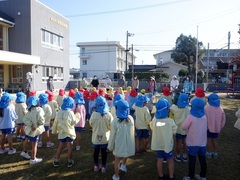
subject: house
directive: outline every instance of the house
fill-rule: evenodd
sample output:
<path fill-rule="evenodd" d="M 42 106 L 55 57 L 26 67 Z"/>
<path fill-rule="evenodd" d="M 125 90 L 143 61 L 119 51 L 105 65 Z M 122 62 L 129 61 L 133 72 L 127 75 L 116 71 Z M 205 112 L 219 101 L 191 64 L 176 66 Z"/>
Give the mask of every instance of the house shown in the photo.
<path fill-rule="evenodd" d="M 228 52 L 228 49 L 218 49 L 220 50 L 214 49 L 209 49 L 208 51 L 206 50 L 203 54 L 199 62 L 199 69 L 203 70 L 206 74 L 207 79 L 208 77 L 208 82 L 217 82 L 220 76 L 221 78 L 220 82 L 226 82 L 227 77 L 231 80 L 232 68 L 233 67 L 229 66 L 229 61 L 230 61 L 235 57 L 239 56 L 240 52 L 239 49 L 230 49 Z M 229 53 L 230 51 L 230 55 Z"/>
<path fill-rule="evenodd" d="M 69 20 L 63 16 L 36 0 L 10 0 L 6 1 L 0 1 L 0 87 L 6 90 L 11 89 L 15 90 L 18 88 L 23 90 L 26 85 L 26 75 L 29 71 L 33 76 L 33 80 L 31 83 L 32 89 L 39 91 L 40 90 L 45 90 L 47 87 L 46 83 L 49 76 L 53 76 L 54 84 L 55 89 L 61 88 L 65 86 L 69 79 Z"/>
<path fill-rule="evenodd" d="M 117 41 L 99 41 L 97 42 L 79 42 L 75 45 L 80 48 L 80 56 L 79 54 L 80 62 L 80 73 L 81 77 L 83 77 L 92 78 L 95 74 L 99 79 L 104 78 L 105 78 L 108 74 L 111 79 L 115 79 L 117 78 L 119 74 L 123 74 L 124 72 L 128 70 L 128 66 L 131 64 L 134 64 L 136 58 L 131 52 L 127 51 L 127 64 L 126 61 L 126 49 Z"/>
<path fill-rule="evenodd" d="M 180 64 L 177 63 L 172 60 L 171 55 L 173 52 L 173 50 L 167 50 L 169 51 L 164 51 L 153 55 L 156 61 L 156 68 L 150 71 L 158 71 L 166 73 L 168 73 L 170 76 L 171 77 L 174 75 L 178 76 L 178 72 L 182 69 L 187 70 L 187 66 Z"/>

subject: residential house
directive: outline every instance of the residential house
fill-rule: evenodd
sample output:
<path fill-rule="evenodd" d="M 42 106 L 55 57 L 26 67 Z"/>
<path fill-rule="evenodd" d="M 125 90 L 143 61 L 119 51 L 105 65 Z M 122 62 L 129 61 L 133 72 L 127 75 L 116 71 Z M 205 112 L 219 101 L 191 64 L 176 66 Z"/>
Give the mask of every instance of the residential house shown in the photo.
<path fill-rule="evenodd" d="M 178 72 L 182 69 L 187 70 L 187 66 L 180 64 L 177 63 L 172 60 L 171 55 L 173 52 L 173 50 L 167 50 L 169 51 L 164 51 L 153 55 L 156 60 L 156 68 L 151 71 L 158 71 L 162 72 L 167 73 L 170 75 L 170 78 L 174 75 L 178 76 Z"/>

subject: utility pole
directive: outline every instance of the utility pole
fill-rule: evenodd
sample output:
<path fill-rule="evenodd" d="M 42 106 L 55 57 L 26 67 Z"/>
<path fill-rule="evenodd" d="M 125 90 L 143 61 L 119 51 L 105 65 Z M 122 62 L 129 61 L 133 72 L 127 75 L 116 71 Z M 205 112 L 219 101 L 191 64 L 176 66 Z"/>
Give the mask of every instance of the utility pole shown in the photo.
<path fill-rule="evenodd" d="M 129 52 L 128 45 L 128 37 L 132 37 L 135 35 L 131 33 L 130 34 L 127 30 L 126 37 L 126 67 L 125 72 L 127 72 L 128 67 L 127 69 L 128 63 L 128 50 Z"/>
<path fill-rule="evenodd" d="M 197 78 L 198 64 L 198 25 L 197 27 L 197 36 L 196 49 L 196 63 L 195 67 L 196 65 L 195 70 L 196 68 L 195 77 L 195 93 L 197 89 Z"/>
<path fill-rule="evenodd" d="M 230 61 L 230 41 L 231 35 L 229 30 L 228 35 L 228 64 L 227 77 L 227 81 L 229 77 L 230 65 L 229 67 Z"/>
<path fill-rule="evenodd" d="M 131 47 L 132 53 L 132 80 L 134 77 L 134 63 L 133 50 L 133 43 Z"/>
<path fill-rule="evenodd" d="M 209 81 L 209 43 L 208 43 L 207 56 L 207 76 L 206 74 L 207 80 L 207 84 Z"/>

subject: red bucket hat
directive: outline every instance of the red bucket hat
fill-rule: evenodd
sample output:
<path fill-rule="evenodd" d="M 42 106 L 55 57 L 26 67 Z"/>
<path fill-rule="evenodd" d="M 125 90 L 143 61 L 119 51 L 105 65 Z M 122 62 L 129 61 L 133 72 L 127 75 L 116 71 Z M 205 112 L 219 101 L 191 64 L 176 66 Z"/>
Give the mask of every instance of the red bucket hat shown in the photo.
<path fill-rule="evenodd" d="M 170 95 L 170 89 L 168 87 L 164 87 L 163 90 L 163 95 L 168 96 Z"/>
<path fill-rule="evenodd" d="M 52 92 L 48 90 L 46 90 L 45 93 L 48 94 L 48 101 L 52 101 L 54 99 L 54 95 L 53 92 Z"/>
<path fill-rule="evenodd" d="M 98 92 L 98 93 L 100 96 L 104 96 L 104 91 L 101 87 Z"/>
<path fill-rule="evenodd" d="M 35 96 L 36 95 L 36 91 L 32 90 L 34 91 L 30 91 L 29 94 L 29 96 Z"/>
<path fill-rule="evenodd" d="M 65 92 L 64 89 L 60 89 L 59 91 L 59 95 L 62 96 L 66 93 Z"/>
<path fill-rule="evenodd" d="M 73 98 L 74 98 L 75 92 L 73 89 L 70 89 L 68 95 L 69 96 Z"/>
<path fill-rule="evenodd" d="M 197 90 L 195 94 L 197 97 L 201 98 L 205 97 L 205 94 L 202 88 L 197 88 Z"/>
<path fill-rule="evenodd" d="M 136 90 L 134 89 L 131 90 L 129 95 L 132 97 L 136 97 L 138 94 Z"/>
<path fill-rule="evenodd" d="M 83 94 L 85 90 L 82 88 L 80 88 L 79 91 L 80 92 Z"/>

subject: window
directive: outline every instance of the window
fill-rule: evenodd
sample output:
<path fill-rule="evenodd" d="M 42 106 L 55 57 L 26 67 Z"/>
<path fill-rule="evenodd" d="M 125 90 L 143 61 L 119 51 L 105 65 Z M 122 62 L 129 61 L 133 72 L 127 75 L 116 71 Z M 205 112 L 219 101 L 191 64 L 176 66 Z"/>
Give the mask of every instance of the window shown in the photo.
<path fill-rule="evenodd" d="M 82 77 L 87 77 L 87 72 L 83 72 L 82 75 Z"/>
<path fill-rule="evenodd" d="M 81 50 L 80 54 L 85 54 L 85 47 L 82 47 Z"/>
<path fill-rule="evenodd" d="M 21 65 L 13 65 L 11 66 L 12 78 L 12 83 L 22 83 L 23 81 L 23 69 Z"/>
<path fill-rule="evenodd" d="M 63 37 L 53 33 L 45 30 L 46 29 L 42 29 L 41 31 L 42 46 L 45 47 L 57 50 L 63 51 Z"/>
<path fill-rule="evenodd" d="M 42 70 L 43 72 L 42 71 L 43 76 L 42 78 L 42 82 L 46 82 L 49 76 L 53 76 L 53 80 L 56 81 L 63 81 L 63 67 L 55 67 L 43 66 Z"/>
<path fill-rule="evenodd" d="M 82 65 L 87 65 L 87 60 L 82 60 Z"/>

